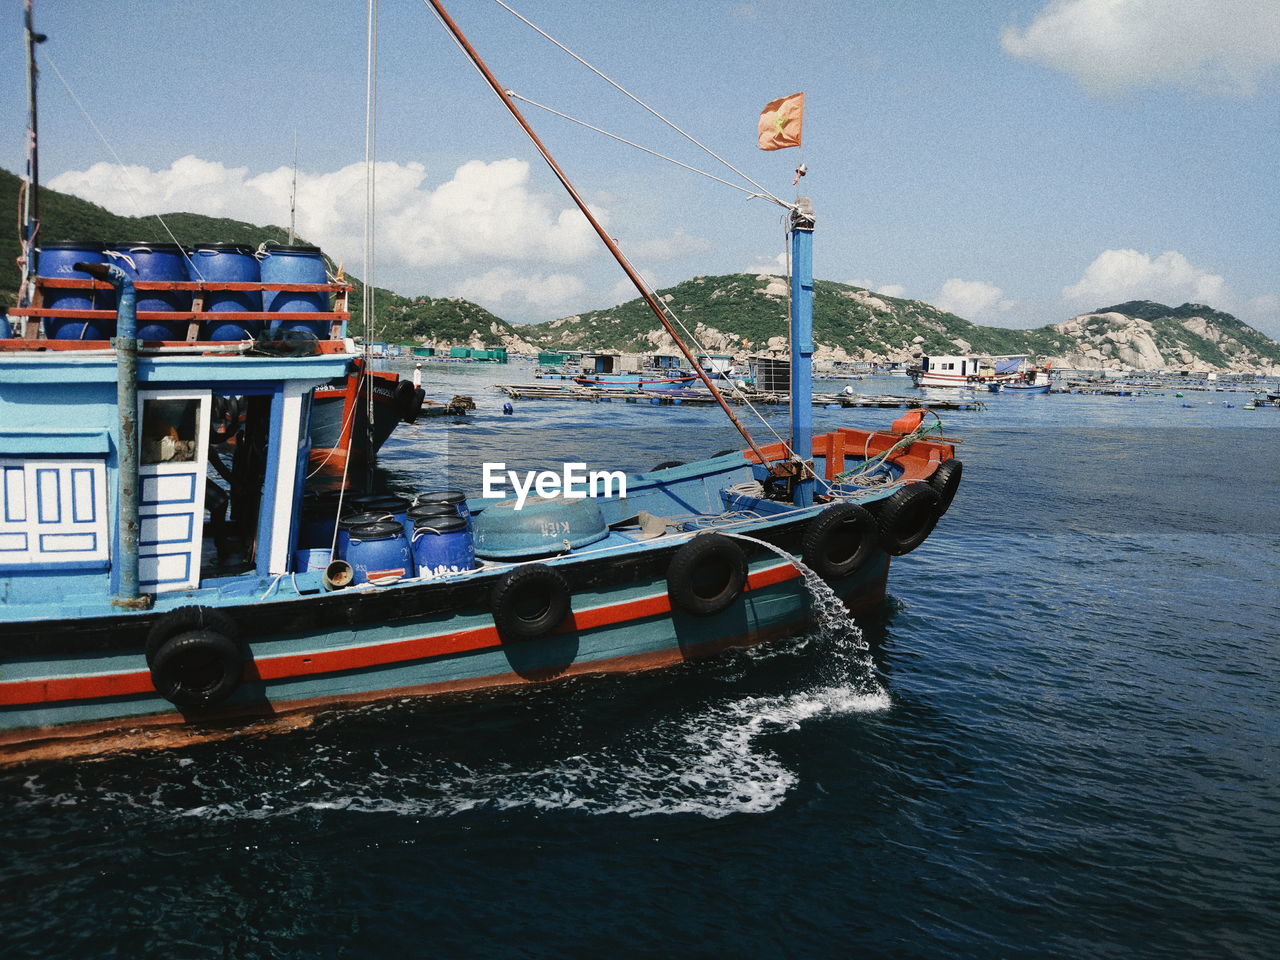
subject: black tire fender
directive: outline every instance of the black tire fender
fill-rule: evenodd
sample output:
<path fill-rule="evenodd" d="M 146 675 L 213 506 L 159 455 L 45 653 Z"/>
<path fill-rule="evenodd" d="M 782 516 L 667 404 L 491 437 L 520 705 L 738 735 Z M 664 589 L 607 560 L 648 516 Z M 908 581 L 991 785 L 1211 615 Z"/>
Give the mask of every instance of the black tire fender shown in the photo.
<path fill-rule="evenodd" d="M 668 596 L 673 607 L 696 616 L 711 616 L 728 608 L 741 594 L 746 584 L 747 564 L 745 553 L 737 543 L 722 534 L 711 533 L 698 535 L 677 549 L 669 565 L 667 575 Z"/>
<path fill-rule="evenodd" d="M 244 668 L 244 657 L 239 644 L 226 636 L 213 630 L 188 630 L 171 637 L 157 648 L 151 663 L 151 680 L 158 693 L 181 710 L 197 710 L 210 708 L 224 702 L 240 685 Z"/>
<path fill-rule="evenodd" d="M 954 457 L 941 462 L 927 479 L 930 486 L 937 491 L 940 497 L 940 516 L 946 513 L 956 494 L 961 481 L 963 470 L 963 463 Z"/>
<path fill-rule="evenodd" d="M 803 562 L 825 580 L 832 580 L 847 576 L 864 565 L 880 545 L 879 527 L 873 515 L 864 507 L 850 503 L 839 503 L 826 508 L 808 524 L 801 541 L 801 551 Z"/>
<path fill-rule="evenodd" d="M 876 516 L 884 549 L 893 556 L 902 556 L 920 546 L 929 536 L 941 515 L 941 499 L 937 491 L 927 483 L 914 483 L 900 489 L 881 504 Z"/>
<path fill-rule="evenodd" d="M 569 615 L 571 608 L 570 590 L 566 581 L 560 573 L 544 564 L 537 563 L 518 566 L 504 574 L 495 585 L 490 598 L 493 617 L 500 634 L 504 639 L 519 641 L 537 639 L 554 631 Z"/>
<path fill-rule="evenodd" d="M 416 388 L 410 380 L 398 380 L 394 389 L 394 403 L 403 420 L 408 423 L 414 423 L 420 415 L 425 394 L 421 388 Z"/>
<path fill-rule="evenodd" d="M 686 465 L 684 461 L 673 460 L 661 462 L 654 467 L 648 472 L 653 472 Z"/>
<path fill-rule="evenodd" d="M 157 651 L 171 638 L 179 634 L 195 630 L 210 630 L 233 640 L 238 639 L 239 633 L 235 623 L 228 614 L 215 608 L 194 605 L 180 607 L 163 614 L 152 626 L 146 636 L 145 649 L 148 666 L 152 664 Z"/>

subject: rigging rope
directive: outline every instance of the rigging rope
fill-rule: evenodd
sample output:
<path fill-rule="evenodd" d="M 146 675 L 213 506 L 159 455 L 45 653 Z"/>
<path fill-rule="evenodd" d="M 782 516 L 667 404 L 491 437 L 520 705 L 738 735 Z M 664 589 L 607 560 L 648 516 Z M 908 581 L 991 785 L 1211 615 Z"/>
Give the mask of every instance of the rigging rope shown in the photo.
<path fill-rule="evenodd" d="M 365 387 L 366 437 L 368 456 L 368 488 L 372 489 L 375 413 L 371 348 L 374 306 L 374 277 L 375 165 L 374 161 L 376 140 L 378 28 L 378 0 L 368 0 L 367 9 L 365 180 L 364 264 L 361 302 L 363 315 L 362 348 L 364 363 L 359 373 Z M 348 463 L 354 450 L 348 450 Z"/>
<path fill-rule="evenodd" d="M 627 145 L 747 194 L 750 198 L 759 196 L 746 188 L 680 161 L 569 115 L 519 94 L 512 90 L 507 90 L 507 95 L 523 102 Z"/>
<path fill-rule="evenodd" d="M 127 168 L 117 152 L 102 132 L 59 69 L 51 54 L 46 51 L 45 58 L 62 84 L 93 130 L 113 157 L 122 182 L 133 199 L 140 212 L 144 207 L 140 196 L 129 176 Z M 157 213 L 151 215 L 159 222 L 173 243 L 181 248 L 183 257 L 203 281 L 203 275 L 186 250 L 186 246 L 179 241 L 161 215 Z"/>
<path fill-rule="evenodd" d="M 735 173 L 758 190 L 761 197 L 791 210 L 792 205 L 774 195 L 760 184 L 691 135 L 590 63 L 544 31 L 502 0 L 493 0 L 499 5 L 554 45 L 675 131 Z"/>

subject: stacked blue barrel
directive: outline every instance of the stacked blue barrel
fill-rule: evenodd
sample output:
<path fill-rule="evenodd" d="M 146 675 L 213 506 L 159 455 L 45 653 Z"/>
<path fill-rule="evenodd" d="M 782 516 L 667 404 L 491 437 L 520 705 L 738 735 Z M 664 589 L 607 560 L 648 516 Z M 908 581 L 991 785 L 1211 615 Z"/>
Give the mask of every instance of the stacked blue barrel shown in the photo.
<path fill-rule="evenodd" d="M 328 281 L 323 255 L 318 247 L 303 245 L 287 245 L 265 244 L 259 251 L 261 279 L 263 283 L 300 284 L 323 284 Z M 326 313 L 330 310 L 328 293 L 323 292 L 265 291 L 263 295 L 263 310 L 274 313 Z M 271 320 L 268 333 L 272 339 L 278 339 L 291 334 L 320 339 L 329 339 L 329 323 L 327 319 L 318 318 L 314 320 Z"/>
<path fill-rule="evenodd" d="M 204 312 L 229 315 L 205 322 L 200 339 L 212 341 L 235 341 L 258 338 L 263 328 L 262 320 L 237 318 L 234 314 L 263 312 L 263 293 L 257 290 L 235 291 L 213 289 L 205 294 Z M 194 281 L 249 283 L 262 282 L 259 262 L 252 249 L 245 245 L 230 243 L 197 244 L 193 249 L 189 265 L 190 278 Z"/>
<path fill-rule="evenodd" d="M 105 251 L 108 259 L 120 267 L 133 281 L 168 282 L 186 282 L 189 278 L 187 264 L 189 259 L 186 249 L 175 243 L 126 242 L 112 245 Z M 137 327 L 137 339 L 142 340 L 186 340 L 187 321 L 178 319 L 140 319 L 144 312 L 170 312 L 190 311 L 192 307 L 192 295 L 190 291 L 168 290 L 138 290 L 136 308 L 140 316 Z"/>
<path fill-rule="evenodd" d="M 201 243 L 189 248 L 176 243 L 128 242 L 111 244 L 74 240 L 44 243 L 39 248 L 39 276 L 54 279 L 92 279 L 74 268 L 75 263 L 115 263 L 134 281 L 203 282 L 214 284 L 327 284 L 325 257 L 317 246 L 266 243 L 257 250 L 240 243 Z M 238 341 L 250 339 L 328 339 L 331 334 L 330 295 L 325 291 L 222 290 L 214 288 L 204 291 L 203 312 L 220 315 L 203 321 L 197 337 L 202 341 Z M 182 315 L 194 310 L 191 290 L 138 290 L 136 305 L 138 313 L 170 313 L 176 316 L 139 320 L 137 334 L 139 340 L 187 340 L 188 319 Z M 115 317 L 86 319 L 53 315 L 44 321 L 46 338 L 64 340 L 104 340 L 116 335 Z M 116 295 L 112 289 L 44 289 L 43 307 L 71 311 L 116 309 Z M 274 319 L 269 323 L 236 315 L 265 313 L 316 314 L 316 319 Z"/>
<path fill-rule="evenodd" d="M 38 265 L 42 278 L 93 280 L 89 274 L 73 269 L 76 263 L 106 263 L 105 244 L 92 241 L 62 241 L 45 243 L 38 248 Z M 105 340 L 115 335 L 115 318 L 103 319 L 88 319 L 52 316 L 45 319 L 45 335 L 47 339 L 70 340 Z M 43 305 L 47 309 L 81 310 L 114 310 L 116 305 L 115 290 L 49 288 L 45 291 Z"/>
<path fill-rule="evenodd" d="M 420 576 L 427 577 L 467 571 L 475 566 L 474 544 L 469 511 L 464 493 L 457 491 L 437 491 L 420 494 L 407 514 L 413 525 L 412 541 L 414 557 Z"/>

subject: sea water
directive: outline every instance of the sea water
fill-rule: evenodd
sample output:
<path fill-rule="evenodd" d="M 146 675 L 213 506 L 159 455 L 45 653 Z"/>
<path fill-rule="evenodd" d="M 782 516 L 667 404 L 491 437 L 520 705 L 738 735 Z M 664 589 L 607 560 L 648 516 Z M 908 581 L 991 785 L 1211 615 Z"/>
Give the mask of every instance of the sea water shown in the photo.
<path fill-rule="evenodd" d="M 62 957 L 711 956 L 1008 957 L 1272 957 L 1280 947 L 1280 874 L 1274 845 L 1280 833 L 1280 656 L 1276 624 L 1280 538 L 1280 409 L 1223 407 L 1223 394 L 1181 397 L 986 396 L 986 410 L 942 415 L 965 463 L 965 480 L 950 511 L 924 546 L 891 564 L 889 601 L 853 635 L 809 635 L 645 675 L 581 678 L 539 687 L 368 706 L 291 734 L 87 763 L 42 764 L 1 772 L 0 912 L 6 957 Z M 387 441 L 379 480 L 397 490 L 478 482 L 476 465 L 495 448 L 514 469 L 540 469 L 567 460 L 634 471 L 739 445 L 715 409 L 519 401 L 508 418 L 489 383 L 528 376 L 528 368 L 438 367 L 423 384 L 437 394 L 472 393 L 481 408 L 458 423 L 420 420 Z M 819 429 L 888 424 L 896 411 L 814 411 Z M 913 391 L 901 380 L 853 384 L 868 393 Z"/>

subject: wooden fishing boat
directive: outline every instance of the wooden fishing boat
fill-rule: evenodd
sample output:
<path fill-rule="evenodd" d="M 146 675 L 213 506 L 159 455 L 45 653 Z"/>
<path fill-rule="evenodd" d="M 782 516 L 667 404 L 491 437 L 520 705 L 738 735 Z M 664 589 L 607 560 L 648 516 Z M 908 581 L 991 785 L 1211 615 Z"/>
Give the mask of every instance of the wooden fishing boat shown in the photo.
<path fill-rule="evenodd" d="M 302 724 L 321 711 L 383 698 L 546 681 L 579 674 L 651 668 L 794 634 L 813 620 L 805 578 L 821 577 L 852 613 L 870 611 L 885 597 L 890 560 L 923 544 L 954 497 L 963 472 L 951 442 L 931 435 L 925 411 L 912 411 L 885 429 L 812 432 L 812 209 L 800 198 L 789 205 L 792 282 L 791 437 L 757 444 L 704 372 L 700 377 L 744 438 L 744 449 L 630 476 L 606 475 L 601 486 L 576 497 L 566 463 L 564 496 L 541 498 L 422 496 L 411 510 L 340 519 L 344 494 L 338 491 L 332 514 L 310 512 L 320 500 L 304 497 L 315 392 L 349 374 L 354 355 L 336 313 L 305 318 L 339 336 L 258 340 L 246 349 L 201 341 L 139 346 L 137 298 L 152 289 L 114 264 L 76 261 L 72 280 L 42 280 L 36 246 L 26 250 L 35 289 L 65 285 L 115 296 L 112 310 L 92 309 L 92 318 L 115 327 L 109 343 L 40 338 L 41 306 L 16 308 L 17 336 L 0 344 L 0 410 L 21 411 L 0 434 L 0 762 L 161 746 Z M 531 131 L 530 137 L 670 333 L 670 320 Z M 522 126 L 523 118 L 436 0 L 430 2 Z"/>
<path fill-rule="evenodd" d="M 312 468 L 328 474 L 342 474 L 351 468 L 365 466 L 375 459 L 384 442 L 401 422 L 412 424 L 424 414 L 425 391 L 392 371 L 369 370 L 362 358 L 355 358 L 351 372 L 314 390 L 310 422 L 310 460 Z M 372 430 L 369 419 L 370 407 L 373 414 Z"/>
<path fill-rule="evenodd" d="M 923 356 L 906 371 L 916 387 L 932 387 L 983 388 L 995 388 L 994 392 L 1011 387 L 1016 390 L 1050 385 L 1050 366 L 1028 364 L 1025 356 L 956 356 Z"/>
<path fill-rule="evenodd" d="M 576 376 L 571 379 L 578 385 L 601 389 L 624 390 L 662 390 L 677 389 L 691 385 L 697 378 L 693 374 L 677 376 L 667 374 L 656 373 L 652 374 L 605 374 Z"/>

